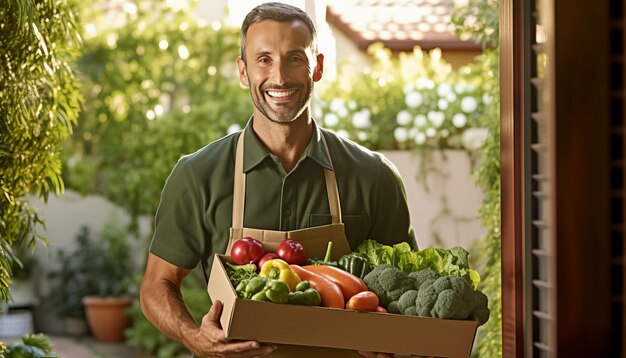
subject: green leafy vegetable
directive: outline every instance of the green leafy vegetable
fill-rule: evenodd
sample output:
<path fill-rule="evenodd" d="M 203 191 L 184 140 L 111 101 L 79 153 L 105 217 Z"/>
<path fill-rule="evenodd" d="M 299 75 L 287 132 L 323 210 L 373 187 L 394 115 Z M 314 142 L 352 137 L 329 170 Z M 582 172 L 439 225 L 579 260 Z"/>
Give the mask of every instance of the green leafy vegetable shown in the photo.
<path fill-rule="evenodd" d="M 438 248 L 428 248 L 420 251 L 411 249 L 408 243 L 401 243 L 390 246 L 379 243 L 373 240 L 367 240 L 357 247 L 354 252 L 359 255 L 367 258 L 373 267 L 383 264 L 394 266 L 407 273 L 424 270 L 433 270 L 444 276 L 452 275 L 462 277 L 471 285 L 473 289 L 477 288 L 480 281 L 480 276 L 478 272 L 469 268 L 469 252 L 461 247 L 455 247 L 450 249 Z"/>

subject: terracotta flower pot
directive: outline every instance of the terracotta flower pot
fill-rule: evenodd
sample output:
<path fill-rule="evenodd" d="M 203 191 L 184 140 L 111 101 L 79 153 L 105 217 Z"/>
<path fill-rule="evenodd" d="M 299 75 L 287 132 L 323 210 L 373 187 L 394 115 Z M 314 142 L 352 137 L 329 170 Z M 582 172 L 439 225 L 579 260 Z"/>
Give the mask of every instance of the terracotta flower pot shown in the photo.
<path fill-rule="evenodd" d="M 82 298 L 83 306 L 85 306 L 87 321 L 92 332 L 97 340 L 103 342 L 121 342 L 125 340 L 124 331 L 131 323 L 130 318 L 126 315 L 125 310 L 133 301 L 129 298 L 107 298 L 91 296 L 87 296 Z"/>

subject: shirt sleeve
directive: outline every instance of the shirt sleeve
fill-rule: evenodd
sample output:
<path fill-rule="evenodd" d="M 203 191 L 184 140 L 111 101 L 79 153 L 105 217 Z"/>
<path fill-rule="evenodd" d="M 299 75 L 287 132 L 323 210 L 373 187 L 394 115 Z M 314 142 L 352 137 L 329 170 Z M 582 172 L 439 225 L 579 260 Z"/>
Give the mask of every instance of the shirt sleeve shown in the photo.
<path fill-rule="evenodd" d="M 190 269 L 195 268 L 200 260 L 205 249 L 207 234 L 202 215 L 204 211 L 202 207 L 203 197 L 186 160 L 184 156 L 178 162 L 170 174 L 165 184 L 155 219 L 155 229 L 150 248 L 150 252 L 179 267 Z"/>
<path fill-rule="evenodd" d="M 407 242 L 413 249 L 417 249 L 417 244 L 412 226 L 410 222 L 410 215 L 403 181 L 397 169 L 394 164 L 381 154 L 380 157 L 381 163 L 379 176 L 375 188 L 377 205 L 374 206 L 374 214 L 371 218 L 372 222 L 370 234 L 371 238 L 379 242 L 387 245 L 391 245 L 402 242 Z"/>

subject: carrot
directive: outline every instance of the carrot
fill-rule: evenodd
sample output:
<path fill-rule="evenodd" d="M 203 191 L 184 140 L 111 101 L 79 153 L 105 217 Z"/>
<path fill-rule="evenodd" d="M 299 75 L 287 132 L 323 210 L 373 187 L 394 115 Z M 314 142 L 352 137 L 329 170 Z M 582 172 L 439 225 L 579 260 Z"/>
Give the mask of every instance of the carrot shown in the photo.
<path fill-rule="evenodd" d="M 344 300 L 348 300 L 357 293 L 368 290 L 367 286 L 362 279 L 348 272 L 333 266 L 323 265 L 308 265 L 303 268 L 319 274 L 330 280 L 339 286 L 344 296 Z"/>
<path fill-rule="evenodd" d="M 344 298 L 341 290 L 338 285 L 337 285 L 323 276 L 308 270 L 298 265 L 293 264 L 289 267 L 299 276 L 301 280 L 305 280 L 309 282 L 310 286 L 318 291 L 321 297 L 321 306 L 344 309 Z"/>
<path fill-rule="evenodd" d="M 364 291 L 356 294 L 350 298 L 346 304 L 346 309 L 354 310 L 359 311 L 374 312 L 378 312 L 378 307 L 379 301 L 377 295 L 370 291 Z"/>

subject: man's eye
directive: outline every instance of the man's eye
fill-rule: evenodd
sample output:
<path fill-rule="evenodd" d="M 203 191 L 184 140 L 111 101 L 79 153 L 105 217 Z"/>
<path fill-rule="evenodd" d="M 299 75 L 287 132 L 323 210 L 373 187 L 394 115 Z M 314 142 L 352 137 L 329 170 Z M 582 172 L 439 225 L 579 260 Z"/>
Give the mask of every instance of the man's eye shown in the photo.
<path fill-rule="evenodd" d="M 264 64 L 265 65 L 270 63 L 270 59 L 268 58 L 261 58 L 256 61 L 260 64 Z"/>
<path fill-rule="evenodd" d="M 288 62 L 300 62 L 303 60 L 299 57 L 295 56 L 294 57 L 290 57 L 288 60 L 290 61 Z"/>

